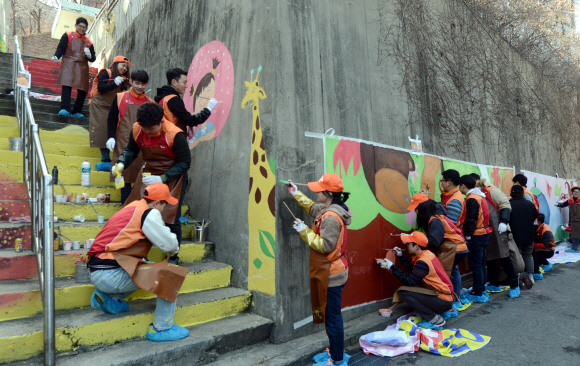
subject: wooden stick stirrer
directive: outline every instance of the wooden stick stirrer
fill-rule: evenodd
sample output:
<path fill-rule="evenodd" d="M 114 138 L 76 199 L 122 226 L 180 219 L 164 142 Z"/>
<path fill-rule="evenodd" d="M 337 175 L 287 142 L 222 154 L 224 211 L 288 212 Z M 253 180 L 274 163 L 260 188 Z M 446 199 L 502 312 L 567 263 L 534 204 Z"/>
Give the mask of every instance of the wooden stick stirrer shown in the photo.
<path fill-rule="evenodd" d="M 293 214 L 291 210 L 289 208 L 285 202 L 283 202 L 286 207 L 291 214 L 295 220 L 298 220 Z"/>

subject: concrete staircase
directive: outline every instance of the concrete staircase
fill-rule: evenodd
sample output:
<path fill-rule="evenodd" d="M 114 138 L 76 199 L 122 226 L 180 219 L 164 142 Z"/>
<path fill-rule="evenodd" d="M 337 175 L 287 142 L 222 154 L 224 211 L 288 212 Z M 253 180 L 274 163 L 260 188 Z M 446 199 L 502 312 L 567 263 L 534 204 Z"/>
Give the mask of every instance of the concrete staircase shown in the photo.
<path fill-rule="evenodd" d="M 229 286 L 232 266 L 214 261 L 215 244 L 210 242 L 197 243 L 184 239 L 180 253 L 181 265 L 188 268 L 189 272 L 178 296 L 175 323 L 190 328 L 190 337 L 174 342 L 150 342 L 143 338 L 152 319 L 155 306 L 155 296 L 143 290 L 137 291 L 128 298 L 130 311 L 117 315 L 106 314 L 90 307 L 90 297 L 94 289 L 93 284 L 78 284 L 74 280 L 75 261 L 87 251 L 55 251 L 56 323 L 56 345 L 59 365 L 66 364 L 153 365 L 182 364 L 186 361 L 190 365 L 204 364 L 217 360 L 219 354 L 268 339 L 273 324 L 270 320 L 248 313 L 251 300 L 251 292 Z M 26 187 L 22 180 L 23 170 L 23 153 L 9 151 L 8 137 L 19 137 L 18 123 L 14 117 L 14 100 L 1 89 L 10 82 L 11 54 L 0 54 L 0 119 L 0 284 L 0 363 L 42 364 L 43 342 L 42 306 L 35 255 L 31 251 L 31 231 L 29 223 L 11 224 L 9 218 L 30 215 Z M 99 151 L 89 147 L 88 119 L 58 117 L 59 102 L 31 99 L 32 109 L 41 130 L 40 135 L 49 169 L 56 165 L 59 170 L 59 177 L 68 193 L 88 193 L 93 198 L 98 193 L 111 193 L 111 204 L 95 204 L 97 211 L 108 219 L 121 208 L 120 194 L 109 181 L 109 172 L 96 172 L 93 165 L 101 160 Z M 89 204 L 54 203 L 54 211 L 59 220 L 54 225 L 65 236 L 73 240 L 84 240 L 96 237 L 103 225 L 96 222 L 96 216 Z M 80 165 L 87 157 L 91 163 L 91 187 L 80 187 Z M 159 261 L 165 257 L 154 247 L 148 255 L 148 260 Z M 47 66 L 47 70 L 40 67 L 31 68 L 33 84 L 37 74 L 53 72 Z M 20 253 L 13 251 L 15 238 L 23 238 L 24 251 Z M 53 88 L 48 84 L 35 87 L 38 91 L 54 95 Z M 191 238 L 191 226 L 183 225 L 183 238 Z M 73 222 L 73 216 L 83 214 L 87 220 L 83 223 Z M 47 64 L 28 59 L 26 62 L 38 66 Z M 55 194 L 63 194 L 61 187 L 54 187 Z M 90 112 L 86 106 L 83 112 L 87 118 Z"/>

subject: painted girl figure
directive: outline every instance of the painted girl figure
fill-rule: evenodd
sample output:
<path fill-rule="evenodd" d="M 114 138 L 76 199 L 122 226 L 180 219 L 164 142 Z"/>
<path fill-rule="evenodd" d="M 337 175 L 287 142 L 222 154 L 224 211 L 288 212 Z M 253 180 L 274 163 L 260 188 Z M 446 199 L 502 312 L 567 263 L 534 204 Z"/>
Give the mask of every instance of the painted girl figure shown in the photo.
<path fill-rule="evenodd" d="M 193 113 L 195 114 L 204 109 L 207 105 L 210 99 L 214 98 L 216 90 L 216 83 L 215 76 L 216 70 L 220 62 L 217 58 L 212 59 L 213 70 L 203 76 L 196 87 L 192 86 L 190 90 L 190 94 L 193 98 Z M 207 120 L 195 131 L 191 128 L 188 127 L 188 141 L 191 150 L 200 143 L 198 142 L 211 140 L 216 134 L 216 127 L 211 121 Z"/>

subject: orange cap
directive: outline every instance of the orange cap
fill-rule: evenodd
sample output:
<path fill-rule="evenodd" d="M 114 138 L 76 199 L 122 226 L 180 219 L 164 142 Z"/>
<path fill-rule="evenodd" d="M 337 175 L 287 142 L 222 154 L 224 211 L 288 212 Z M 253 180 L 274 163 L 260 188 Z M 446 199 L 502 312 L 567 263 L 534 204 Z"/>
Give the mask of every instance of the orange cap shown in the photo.
<path fill-rule="evenodd" d="M 144 190 L 148 193 L 142 197 L 146 198 L 150 200 L 161 201 L 166 201 L 172 205 L 176 205 L 179 200 L 171 196 L 169 189 L 167 185 L 162 183 L 155 183 L 148 186 Z"/>
<path fill-rule="evenodd" d="M 133 64 L 129 62 L 127 58 L 123 56 L 117 56 L 113 59 L 113 63 L 118 62 L 122 63 L 120 62 L 126 63 L 132 66 L 134 66 Z"/>
<path fill-rule="evenodd" d="M 325 173 L 318 182 L 309 182 L 308 186 L 312 191 L 317 192 L 329 191 L 332 192 L 342 192 L 344 189 L 344 185 L 341 179 L 338 175 L 331 173 Z"/>
<path fill-rule="evenodd" d="M 408 208 L 407 206 L 407 211 L 412 211 L 418 207 L 418 205 L 429 200 L 428 196 L 423 193 L 415 193 L 411 198 L 411 203 Z"/>
<path fill-rule="evenodd" d="M 404 236 L 401 236 L 401 240 L 406 243 L 414 243 L 424 248 L 426 248 L 428 244 L 428 240 L 426 236 L 422 233 L 415 230 L 412 234 Z"/>
<path fill-rule="evenodd" d="M 576 186 L 574 186 L 570 188 L 571 193 L 572 192 L 576 189 L 580 190 L 580 187 Z"/>

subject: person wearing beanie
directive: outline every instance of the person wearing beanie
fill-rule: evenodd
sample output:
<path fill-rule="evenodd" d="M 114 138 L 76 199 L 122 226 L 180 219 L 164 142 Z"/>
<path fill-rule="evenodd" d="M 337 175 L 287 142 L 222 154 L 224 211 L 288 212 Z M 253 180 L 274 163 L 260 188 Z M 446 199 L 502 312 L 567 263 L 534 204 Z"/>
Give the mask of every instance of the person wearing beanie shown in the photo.
<path fill-rule="evenodd" d="M 398 246 L 394 248 L 404 271 L 387 259 L 381 262 L 381 267 L 390 271 L 404 284 L 395 292 L 392 303 L 405 302 L 424 319 L 416 325 L 420 327 L 430 329 L 441 329 L 445 322 L 445 318 L 456 317 L 458 313 L 452 310 L 453 300 L 453 286 L 441 263 L 433 253 L 428 250 L 429 240 L 423 233 L 415 231 L 409 235 L 402 234 L 401 239 L 407 246 L 407 250 L 412 256 L 411 260 L 402 254 L 402 250 Z"/>
<path fill-rule="evenodd" d="M 561 208 L 565 207 L 569 207 L 569 214 L 570 236 L 571 248 L 566 250 L 566 251 L 575 253 L 579 253 L 580 239 L 580 188 L 577 186 L 573 186 L 571 189 L 572 197 L 568 198 L 567 200 L 555 203 L 555 206 Z"/>
<path fill-rule="evenodd" d="M 347 237 L 347 227 L 351 222 L 352 212 L 345 203 L 349 197 L 349 193 L 344 191 L 344 185 L 339 175 L 328 173 L 323 175 L 318 182 L 311 182 L 307 184 L 311 191 L 316 193 L 318 204 L 311 200 L 297 189 L 296 185 L 289 181 L 287 187 L 295 202 L 309 215 L 313 218 L 312 228 L 307 227 L 303 221 L 296 219 L 294 227 L 302 239 L 310 248 L 310 286 L 313 320 L 315 324 L 325 324 L 330 345 L 327 352 L 323 352 L 314 356 L 315 365 L 320 366 L 330 364 L 347 366 L 349 357 L 344 351 L 344 329 L 341 308 L 342 293 L 348 278 L 348 261 L 346 257 Z"/>
<path fill-rule="evenodd" d="M 539 215 L 537 210 L 533 204 L 524 197 L 524 187 L 517 185 L 511 187 L 511 197 L 510 204 L 512 208 L 510 216 L 510 228 L 514 239 L 523 258 L 525 265 L 525 271 L 521 275 L 521 279 L 526 287 L 530 289 L 534 283 L 533 277 L 534 269 L 533 253 L 534 247 L 534 236 L 536 232 L 535 222 Z"/>

